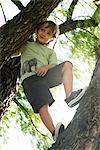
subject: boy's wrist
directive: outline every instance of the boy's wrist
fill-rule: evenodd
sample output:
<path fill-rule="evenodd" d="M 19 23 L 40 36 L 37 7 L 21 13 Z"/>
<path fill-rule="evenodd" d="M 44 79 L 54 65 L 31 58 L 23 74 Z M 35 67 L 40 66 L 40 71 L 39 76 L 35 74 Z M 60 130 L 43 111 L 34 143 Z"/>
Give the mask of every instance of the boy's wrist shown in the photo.
<path fill-rule="evenodd" d="M 50 64 L 45 66 L 48 70 L 55 66 L 54 64 Z"/>

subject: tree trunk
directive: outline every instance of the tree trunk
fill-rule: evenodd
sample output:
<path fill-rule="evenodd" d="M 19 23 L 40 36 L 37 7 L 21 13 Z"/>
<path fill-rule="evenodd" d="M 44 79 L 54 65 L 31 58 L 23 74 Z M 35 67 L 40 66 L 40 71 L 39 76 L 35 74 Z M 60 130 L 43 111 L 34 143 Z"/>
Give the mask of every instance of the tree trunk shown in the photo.
<path fill-rule="evenodd" d="M 4 113 L 6 109 L 9 106 L 10 102 L 14 96 L 14 94 L 16 90 L 16 85 L 17 77 L 19 76 L 20 72 L 20 57 L 17 58 L 9 59 L 10 60 L 6 62 L 3 66 L 0 71 L 0 102 L 1 100 L 0 107 L 0 116 L 1 118 Z"/>

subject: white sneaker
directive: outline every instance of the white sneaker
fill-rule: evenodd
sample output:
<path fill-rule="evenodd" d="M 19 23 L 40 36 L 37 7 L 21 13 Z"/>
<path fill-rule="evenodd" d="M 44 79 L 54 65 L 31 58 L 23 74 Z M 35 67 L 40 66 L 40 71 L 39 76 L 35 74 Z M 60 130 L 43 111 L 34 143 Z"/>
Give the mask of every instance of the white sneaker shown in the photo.
<path fill-rule="evenodd" d="M 62 123 L 58 123 L 56 126 L 55 130 L 52 136 L 54 141 L 56 141 L 58 137 L 65 129 L 64 125 Z"/>
<path fill-rule="evenodd" d="M 72 92 L 70 96 L 67 98 L 65 100 L 69 107 L 72 107 L 76 105 L 80 102 L 80 100 L 83 96 L 87 88 L 86 86 L 84 89 L 81 89 L 77 91 Z"/>

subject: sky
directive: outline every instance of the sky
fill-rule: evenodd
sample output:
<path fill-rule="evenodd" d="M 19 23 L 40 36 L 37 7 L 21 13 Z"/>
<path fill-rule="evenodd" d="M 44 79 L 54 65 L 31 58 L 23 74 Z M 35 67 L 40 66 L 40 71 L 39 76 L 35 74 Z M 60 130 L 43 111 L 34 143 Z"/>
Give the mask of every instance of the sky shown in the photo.
<path fill-rule="evenodd" d="M 62 85 L 56 88 L 56 92 L 54 95 L 54 99 L 56 99 L 56 101 L 50 109 L 51 115 L 53 116 L 54 124 L 56 125 L 59 121 L 63 123 L 64 123 L 65 126 L 67 126 L 69 122 L 70 122 L 74 115 L 78 106 L 77 106 L 73 108 L 69 108 L 64 101 L 65 97 L 64 91 Z M 29 139 L 31 138 L 26 137 L 21 133 L 19 129 L 14 126 L 16 125 L 12 125 L 12 127 L 9 131 L 8 136 L 9 136 L 9 140 L 8 144 L 6 143 L 5 142 L 1 150 L 21 150 L 21 143 L 23 147 L 23 150 L 32 150 L 31 144 Z M 74 89 L 78 89 L 88 85 L 88 84 L 90 80 L 90 75 L 87 76 L 88 73 L 89 75 L 88 69 L 85 63 L 86 62 L 83 62 L 84 68 L 81 67 L 83 66 L 79 66 L 76 59 L 75 65 L 81 69 L 81 74 L 82 76 L 80 80 L 74 80 Z M 91 16 L 93 13 L 94 12 L 92 8 L 93 7 L 92 2 L 92 0 L 84 0 L 84 1 L 83 5 L 89 8 L 90 9 L 84 10 L 84 8 L 81 4 L 81 0 L 80 1 L 78 5 L 79 5 L 79 8 L 78 6 L 76 7 L 75 10 L 73 17 L 75 20 L 80 13 L 80 19 L 82 19 L 82 16 Z M 19 11 L 15 5 L 9 0 L 0 0 L 4 9 L 4 10 L 7 20 L 9 20 L 18 13 L 19 13 Z M 62 60 L 65 60 L 67 56 L 67 54 L 65 50 L 59 51 L 56 50 L 58 57 L 62 57 Z M 0 10 L 0 26 L 1 26 L 5 23 L 3 15 L 1 9 Z M 28 0 L 21 0 L 24 6 L 30 1 Z M 85 5 L 87 4 L 85 3 L 90 2 L 90 6 Z M 23 143 L 26 143 L 27 146 L 23 145 Z M 85 79 L 87 79 L 88 82 L 87 83 Z M 86 70 L 83 69 L 86 68 Z M 78 7 L 78 10 L 77 9 L 77 8 Z M 87 71 L 87 75 L 86 73 Z"/>

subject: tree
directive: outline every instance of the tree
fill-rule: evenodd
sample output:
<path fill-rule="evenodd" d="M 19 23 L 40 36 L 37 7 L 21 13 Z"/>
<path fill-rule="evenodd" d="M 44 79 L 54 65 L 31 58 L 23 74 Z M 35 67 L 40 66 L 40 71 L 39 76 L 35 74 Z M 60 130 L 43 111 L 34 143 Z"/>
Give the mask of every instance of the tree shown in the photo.
<path fill-rule="evenodd" d="M 10 55 L 17 51 L 24 43 L 32 33 L 35 29 L 36 25 L 37 25 L 48 17 L 51 12 L 56 8 L 61 1 L 62 0 L 46 0 L 48 1 L 41 0 L 37 0 L 35 1 L 30 1 L 30 2 L 25 8 L 23 7 L 21 8 L 22 10 L 19 14 L 0 28 L 0 73 L 1 71 L 0 78 L 0 94 L 1 100 L 0 109 L 0 113 L 3 114 L 5 110 L 9 105 L 10 100 L 12 100 L 14 96 L 16 85 L 16 81 L 19 74 L 20 62 L 20 58 L 16 58 L 12 59 L 11 60 Z M 93 149 L 99 150 L 100 146 L 100 92 L 99 94 L 100 88 L 100 49 L 96 45 L 95 49 L 97 56 L 97 60 L 92 78 L 88 88 L 84 96 L 72 121 L 69 125 L 64 133 L 59 137 L 57 141 L 50 149 L 65 150 L 63 149 L 69 150 L 73 150 L 71 149 L 78 150 L 95 150 Z M 66 21 L 64 23 L 60 24 L 60 34 L 62 34 L 66 32 L 71 31 L 77 28 L 85 28 L 89 27 L 98 26 L 99 20 L 97 16 L 99 17 L 99 5 L 94 14 L 90 19 L 86 20 L 73 20 L 72 17 L 73 12 L 74 8 L 78 1 L 79 0 L 73 0 L 68 11 L 68 17 L 66 17 Z M 16 5 L 18 6 L 18 2 Z"/>

